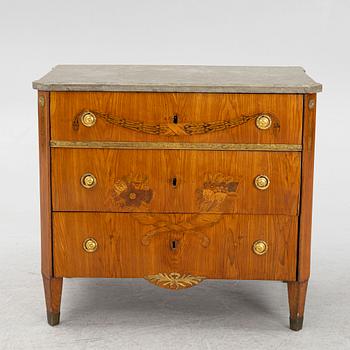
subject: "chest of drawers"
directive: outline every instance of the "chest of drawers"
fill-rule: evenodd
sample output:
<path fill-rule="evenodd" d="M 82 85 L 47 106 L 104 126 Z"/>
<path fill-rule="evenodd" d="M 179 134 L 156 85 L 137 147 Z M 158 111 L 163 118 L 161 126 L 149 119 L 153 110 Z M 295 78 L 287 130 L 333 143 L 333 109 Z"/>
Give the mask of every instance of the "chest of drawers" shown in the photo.
<path fill-rule="evenodd" d="M 310 271 L 310 251 L 316 94 L 322 89 L 299 67 L 114 66 L 58 66 L 32 86 L 38 91 L 41 202 L 42 271 L 49 325 L 59 324 L 62 281 L 66 277 L 143 278 L 156 286 L 176 290 L 195 286 L 207 279 L 256 280 L 274 280 L 288 282 L 291 330 L 302 329 L 305 298 Z"/>

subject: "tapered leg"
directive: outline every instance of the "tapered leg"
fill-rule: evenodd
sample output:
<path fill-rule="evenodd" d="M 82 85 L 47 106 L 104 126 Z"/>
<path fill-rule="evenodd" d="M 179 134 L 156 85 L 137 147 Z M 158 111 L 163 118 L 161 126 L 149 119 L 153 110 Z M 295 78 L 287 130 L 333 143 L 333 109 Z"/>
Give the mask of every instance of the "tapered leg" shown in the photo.
<path fill-rule="evenodd" d="M 304 308 L 305 304 L 306 294 L 307 289 L 308 281 L 302 282 L 288 282 L 288 293 L 290 313 L 290 329 L 297 331 L 301 330 L 303 325 Z"/>
<path fill-rule="evenodd" d="M 45 293 L 46 306 L 47 310 L 47 317 L 48 323 L 52 326 L 59 324 L 60 318 L 60 306 L 61 302 L 62 286 L 63 278 L 49 278 L 43 275 L 43 281 Z"/>

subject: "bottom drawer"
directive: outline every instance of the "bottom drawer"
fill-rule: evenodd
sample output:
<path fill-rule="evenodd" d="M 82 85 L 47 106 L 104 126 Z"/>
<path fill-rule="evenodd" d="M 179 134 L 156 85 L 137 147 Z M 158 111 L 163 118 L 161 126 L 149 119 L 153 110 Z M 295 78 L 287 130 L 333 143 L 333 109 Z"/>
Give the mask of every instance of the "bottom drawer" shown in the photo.
<path fill-rule="evenodd" d="M 297 230 L 297 216 L 197 214 L 81 213 L 54 212 L 53 217 L 54 271 L 56 277 L 145 277 L 151 275 L 177 273 L 216 279 L 255 279 L 278 280 L 296 280 Z"/>

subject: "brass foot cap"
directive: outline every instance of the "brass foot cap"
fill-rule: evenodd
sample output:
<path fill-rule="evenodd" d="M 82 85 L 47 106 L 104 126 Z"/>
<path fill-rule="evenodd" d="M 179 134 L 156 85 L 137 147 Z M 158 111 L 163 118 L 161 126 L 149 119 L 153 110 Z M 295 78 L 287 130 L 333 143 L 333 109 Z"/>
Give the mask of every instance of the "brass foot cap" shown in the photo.
<path fill-rule="evenodd" d="M 303 325 L 303 317 L 298 317 L 300 318 L 296 318 L 294 319 L 290 318 L 290 328 L 291 330 L 298 331 L 302 329 Z"/>
<path fill-rule="evenodd" d="M 60 313 L 56 313 L 48 311 L 47 312 L 47 320 L 49 325 L 52 326 L 58 325 L 60 321 Z"/>

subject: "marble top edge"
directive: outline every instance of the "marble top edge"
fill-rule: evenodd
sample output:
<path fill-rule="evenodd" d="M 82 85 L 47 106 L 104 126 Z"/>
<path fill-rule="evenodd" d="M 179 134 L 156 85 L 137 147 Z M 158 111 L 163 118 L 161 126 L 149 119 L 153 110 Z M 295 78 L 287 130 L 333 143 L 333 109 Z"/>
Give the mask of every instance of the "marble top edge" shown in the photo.
<path fill-rule="evenodd" d="M 240 93 L 313 93 L 322 91 L 322 85 L 311 79 L 300 66 L 215 66 L 171 65 L 58 65 L 42 78 L 33 82 L 33 89 L 48 91 L 116 91 L 185 92 Z"/>

